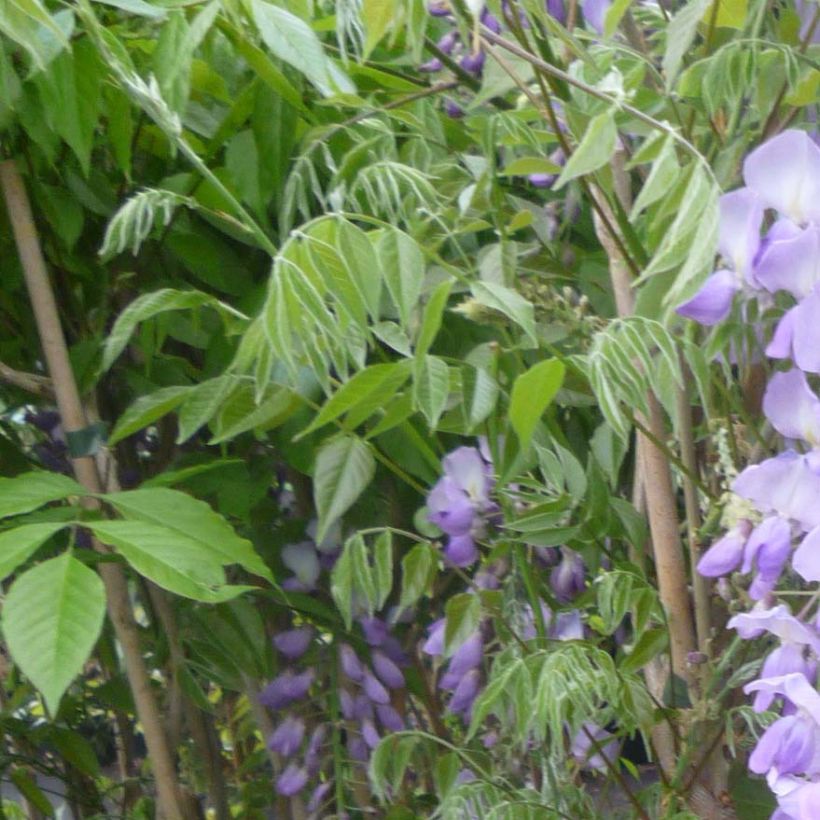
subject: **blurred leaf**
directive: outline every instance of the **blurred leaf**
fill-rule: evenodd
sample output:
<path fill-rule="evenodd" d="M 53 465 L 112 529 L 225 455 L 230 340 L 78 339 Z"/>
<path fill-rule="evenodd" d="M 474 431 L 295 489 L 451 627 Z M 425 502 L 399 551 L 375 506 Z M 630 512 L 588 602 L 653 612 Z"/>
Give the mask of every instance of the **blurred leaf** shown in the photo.
<path fill-rule="evenodd" d="M 569 181 L 578 177 L 596 170 L 607 164 L 615 151 L 617 140 L 617 130 L 615 125 L 613 109 L 595 116 L 590 122 L 579 144 L 567 161 L 552 190 L 559 190 Z"/>
<path fill-rule="evenodd" d="M 517 378 L 511 392 L 509 415 L 511 423 L 521 443 L 522 451 L 528 447 L 534 431 L 543 413 L 555 396 L 563 381 L 565 368 L 562 362 L 556 359 L 550 359 L 538 363 Z"/>
<path fill-rule="evenodd" d="M 4 579 L 9 575 L 21 564 L 34 554 L 41 545 L 65 525 L 58 523 L 34 523 L 19 526 L 7 531 L 0 532 L 0 581 Z"/>
<path fill-rule="evenodd" d="M 475 633 L 478 628 L 481 617 L 481 602 L 478 595 L 470 593 L 459 593 L 450 597 L 445 605 L 446 622 L 444 640 L 444 657 L 449 657 L 470 637 Z"/>
<path fill-rule="evenodd" d="M 42 471 L 34 471 L 19 475 L 13 478 L 0 478 L 0 518 L 29 512 L 52 501 L 61 500 L 74 495 L 86 495 L 84 488 L 72 479 L 59 474 Z"/>

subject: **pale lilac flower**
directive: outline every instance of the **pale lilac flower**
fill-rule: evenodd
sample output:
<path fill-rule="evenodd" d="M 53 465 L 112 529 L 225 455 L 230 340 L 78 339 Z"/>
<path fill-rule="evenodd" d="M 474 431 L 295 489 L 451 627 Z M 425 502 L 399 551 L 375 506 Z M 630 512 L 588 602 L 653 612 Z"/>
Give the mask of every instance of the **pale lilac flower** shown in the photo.
<path fill-rule="evenodd" d="M 611 766 L 616 763 L 621 743 L 611 733 L 590 721 L 586 721 L 573 739 L 570 748 L 570 753 L 582 768 L 602 771 L 607 769 L 607 760 Z"/>
<path fill-rule="evenodd" d="M 763 242 L 754 270 L 754 276 L 756 283 L 773 293 L 781 290 L 789 292 L 799 300 L 808 295 L 820 278 L 820 233 L 815 226 L 800 228 L 788 219 L 781 219 L 773 225 Z"/>
<path fill-rule="evenodd" d="M 767 632 L 778 637 L 781 641 L 810 647 L 816 653 L 820 653 L 820 638 L 815 631 L 791 614 L 787 606 L 782 604 L 770 609 L 755 609 L 750 612 L 738 614 L 732 617 L 727 624 L 728 628 L 736 629 L 741 638 L 748 639 L 754 639 Z"/>
<path fill-rule="evenodd" d="M 389 731 L 400 731 L 405 728 L 404 721 L 399 713 L 393 707 L 388 704 L 377 704 L 375 708 L 376 714 L 382 726 Z"/>
<path fill-rule="evenodd" d="M 293 716 L 287 716 L 279 725 L 270 736 L 267 743 L 269 749 L 285 757 L 293 755 L 300 748 L 305 732 L 305 725 L 302 720 Z"/>
<path fill-rule="evenodd" d="M 612 0 L 582 0 L 582 9 L 585 20 L 596 33 L 603 34 L 606 14 L 612 4 Z"/>
<path fill-rule="evenodd" d="M 803 644 L 795 642 L 782 642 L 780 646 L 776 648 L 766 657 L 760 673 L 760 679 L 772 678 L 794 673 L 801 673 L 811 684 L 815 681 L 817 669 L 816 661 L 807 659 L 806 654 L 808 647 Z M 775 695 L 765 691 L 758 691 L 753 702 L 753 708 L 759 712 L 769 709 Z"/>
<path fill-rule="evenodd" d="M 583 629 L 583 625 L 580 611 L 576 609 L 568 611 L 557 613 L 554 622 L 550 627 L 548 637 L 554 640 L 566 641 L 571 640 L 580 640 L 584 638 Z"/>
<path fill-rule="evenodd" d="M 276 790 L 280 795 L 289 797 L 295 795 L 305 787 L 308 779 L 307 771 L 292 761 L 285 769 L 276 781 Z"/>
<path fill-rule="evenodd" d="M 344 673 L 347 677 L 356 682 L 360 682 L 363 675 L 363 668 L 355 652 L 351 646 L 343 642 L 339 648 L 339 654 L 341 666 Z"/>
<path fill-rule="evenodd" d="M 550 577 L 550 585 L 558 601 L 562 603 L 567 603 L 585 590 L 585 566 L 582 558 L 578 553 L 566 547 L 561 547 L 562 560 L 552 571 Z"/>
<path fill-rule="evenodd" d="M 307 650 L 313 638 L 314 630 L 309 626 L 303 626 L 274 635 L 273 642 L 277 650 L 287 658 L 292 660 L 301 657 Z"/>
<path fill-rule="evenodd" d="M 319 784 L 314 790 L 306 807 L 307 813 L 313 813 L 318 812 L 323 801 L 329 792 L 332 786 L 332 781 L 326 781 L 326 782 Z"/>
<path fill-rule="evenodd" d="M 480 687 L 480 675 L 479 671 L 474 669 L 466 673 L 456 688 L 447 707 L 450 712 L 463 715 L 466 719 L 471 709 Z"/>
<path fill-rule="evenodd" d="M 454 566 L 462 568 L 470 566 L 479 558 L 479 552 L 471 535 L 462 535 L 460 536 L 450 536 L 444 549 L 444 554 L 448 561 Z"/>
<path fill-rule="evenodd" d="M 820 316 L 820 285 L 815 285 L 811 292 L 794 307 L 785 313 L 776 327 L 774 335 L 766 350 L 766 354 L 772 358 L 790 358 L 801 371 L 820 374 L 820 322 L 817 317 Z"/>
<path fill-rule="evenodd" d="M 820 580 L 820 527 L 816 527 L 807 534 L 795 551 L 792 560 L 792 568 L 805 580 L 811 582 Z"/>
<path fill-rule="evenodd" d="M 277 677 L 260 692 L 259 701 L 262 705 L 272 709 L 280 709 L 305 697 L 314 679 L 315 674 L 312 668 L 298 674 L 288 669 Z"/>
<path fill-rule="evenodd" d="M 365 669 L 363 681 L 363 688 L 368 698 L 375 703 L 386 704 L 390 702 L 390 698 L 388 692 L 372 673 Z"/>
<path fill-rule="evenodd" d="M 764 143 L 747 156 L 743 166 L 743 176 L 747 186 L 756 192 L 766 207 L 772 208 L 799 225 L 820 220 L 820 150 L 807 133 L 790 128 Z"/>
<path fill-rule="evenodd" d="M 778 432 L 787 438 L 804 440 L 813 446 L 820 445 L 820 400 L 810 388 L 803 372 L 796 367 L 786 372 L 775 373 L 767 386 L 763 402 L 763 409 L 766 416 Z"/>
<path fill-rule="evenodd" d="M 735 275 L 732 271 L 724 269 L 712 274 L 696 294 L 690 299 L 676 308 L 676 313 L 704 325 L 709 326 L 716 324 L 724 319 L 729 315 L 735 294 L 739 288 Z"/>
<path fill-rule="evenodd" d="M 443 655 L 444 651 L 444 641 L 446 625 L 446 619 L 442 618 L 433 622 L 428 628 L 428 638 L 422 646 L 422 651 L 429 655 L 436 656 Z"/>
<path fill-rule="evenodd" d="M 372 721 L 368 719 L 362 722 L 362 737 L 370 749 L 375 749 L 381 739 L 376 728 Z"/>
<path fill-rule="evenodd" d="M 729 573 L 735 570 L 741 565 L 744 549 L 748 538 L 752 530 L 752 524 L 747 519 L 743 519 L 708 549 L 701 557 L 697 566 L 697 570 L 703 577 L 718 577 Z"/>
<path fill-rule="evenodd" d="M 376 617 L 368 617 L 360 619 L 360 624 L 364 633 L 366 642 L 371 646 L 379 646 L 383 644 L 389 633 L 388 625 L 381 619 Z"/>
<path fill-rule="evenodd" d="M 808 531 L 820 525 L 820 453 L 813 451 L 807 454 L 799 454 L 791 449 L 759 464 L 746 467 L 732 484 L 732 490 L 737 494 L 753 502 L 760 512 L 777 514 L 798 522 L 803 530 Z"/>
<path fill-rule="evenodd" d="M 282 551 L 281 558 L 284 565 L 293 572 L 303 591 L 313 590 L 320 574 L 321 569 L 315 547 L 311 542 L 306 541 L 298 543 L 286 545 Z"/>
<path fill-rule="evenodd" d="M 756 567 L 756 575 L 749 590 L 750 596 L 753 600 L 761 600 L 774 588 L 791 553 L 791 528 L 788 522 L 777 515 L 766 519 L 754 529 L 747 542 L 744 553 L 742 572 L 747 573 Z"/>
<path fill-rule="evenodd" d="M 395 689 L 404 687 L 405 683 L 403 674 L 397 665 L 383 653 L 376 649 L 372 654 L 371 658 L 374 670 L 378 678 L 389 688 Z"/>

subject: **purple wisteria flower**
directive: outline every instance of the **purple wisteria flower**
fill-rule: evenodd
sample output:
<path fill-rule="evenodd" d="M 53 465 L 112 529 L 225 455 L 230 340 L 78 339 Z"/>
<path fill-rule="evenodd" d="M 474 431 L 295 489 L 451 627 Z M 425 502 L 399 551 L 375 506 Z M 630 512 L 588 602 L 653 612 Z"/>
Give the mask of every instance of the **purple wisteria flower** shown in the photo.
<path fill-rule="evenodd" d="M 260 692 L 259 702 L 268 708 L 278 710 L 305 697 L 313 682 L 315 674 L 312 668 L 300 673 L 287 670 L 277 677 Z"/>
<path fill-rule="evenodd" d="M 460 447 L 445 457 L 442 462 L 444 474 L 429 493 L 427 501 L 429 520 L 441 529 L 449 538 L 443 554 L 454 565 L 460 567 L 471 566 L 480 556 L 474 539 L 484 536 L 487 516 L 497 511 L 498 507 L 489 497 L 493 484 L 490 466 L 482 457 L 478 449 L 470 447 Z"/>
<path fill-rule="evenodd" d="M 308 774 L 305 769 L 293 762 L 288 765 L 277 779 L 276 784 L 276 790 L 280 795 L 288 797 L 295 795 L 303 789 L 307 783 L 308 779 Z"/>
<path fill-rule="evenodd" d="M 297 659 L 305 653 L 310 645 L 314 635 L 314 631 L 312 627 L 308 626 L 303 626 L 274 635 L 273 641 L 274 645 L 279 652 L 287 658 L 291 660 Z"/>
<path fill-rule="evenodd" d="M 293 755 L 300 747 L 305 733 L 305 722 L 293 716 L 287 716 L 279 725 L 270 736 L 267 743 L 269 749 L 278 753 L 285 757 Z"/>
<path fill-rule="evenodd" d="M 561 547 L 562 560 L 552 571 L 550 577 L 550 585 L 559 603 L 567 603 L 585 590 L 585 563 L 578 553 L 566 547 Z"/>

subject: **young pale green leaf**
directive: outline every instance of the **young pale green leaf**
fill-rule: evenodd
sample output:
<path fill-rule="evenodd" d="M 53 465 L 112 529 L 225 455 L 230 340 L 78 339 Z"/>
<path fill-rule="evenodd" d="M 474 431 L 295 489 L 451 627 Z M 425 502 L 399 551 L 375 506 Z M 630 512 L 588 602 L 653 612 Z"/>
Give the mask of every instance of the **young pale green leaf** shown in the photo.
<path fill-rule="evenodd" d="M 429 593 L 435 575 L 438 556 L 433 547 L 425 543 L 418 543 L 402 558 L 402 583 L 399 604 L 399 611 L 402 612 L 414 605 L 424 595 Z"/>
<path fill-rule="evenodd" d="M 480 424 L 488 417 L 495 407 L 499 392 L 499 386 L 494 377 L 484 368 L 465 365 L 461 369 L 462 407 L 465 427 L 470 431 Z"/>
<path fill-rule="evenodd" d="M 49 538 L 63 527 L 64 523 L 36 523 L 26 524 L 0 533 L 0 580 L 4 579 L 33 554 Z"/>
<path fill-rule="evenodd" d="M 0 518 L 29 512 L 50 502 L 64 499 L 68 497 L 87 494 L 84 488 L 72 479 L 59 474 L 42 471 L 33 471 L 10 478 L 0 478 Z"/>
<path fill-rule="evenodd" d="M 314 479 L 314 499 L 319 518 L 317 541 L 322 542 L 331 525 L 341 517 L 358 498 L 373 478 L 375 470 L 375 460 L 369 446 L 358 437 L 344 435 L 328 440 L 317 452 Z"/>
<path fill-rule="evenodd" d="M 414 375 L 413 392 L 415 405 L 424 415 L 431 429 L 434 429 L 446 406 L 449 390 L 449 369 L 447 365 L 441 358 L 431 355 L 427 355 L 417 364 Z"/>
<path fill-rule="evenodd" d="M 106 341 L 103 353 L 102 370 L 107 371 L 126 346 L 133 332 L 138 324 L 163 312 L 174 310 L 187 309 L 215 303 L 214 297 L 199 291 L 181 291 L 167 288 L 140 296 L 131 303 L 118 317 Z"/>
<path fill-rule="evenodd" d="M 449 598 L 445 607 L 446 623 L 444 641 L 444 655 L 449 658 L 477 629 L 481 618 L 481 603 L 478 595 L 470 593 L 460 593 Z"/>
<path fill-rule="evenodd" d="M 517 378 L 512 388 L 509 413 L 510 421 L 520 441 L 522 450 L 528 447 L 535 429 L 543 413 L 555 396 L 563 381 L 565 368 L 562 362 L 556 359 L 550 359 L 538 363 Z"/>
<path fill-rule="evenodd" d="M 362 18 L 364 22 L 366 33 L 363 56 L 367 58 L 375 47 L 389 30 L 396 16 L 399 12 L 399 7 L 396 0 L 362 0 Z"/>
<path fill-rule="evenodd" d="M 327 56 L 318 37 L 308 24 L 295 15 L 283 8 L 261 0 L 253 0 L 252 5 L 254 18 L 264 43 L 273 54 L 305 75 L 310 82 L 325 96 L 331 96 L 337 93 L 355 93 L 355 87 L 348 77 Z"/>
<path fill-rule="evenodd" d="M 368 549 L 362 536 L 357 533 L 347 541 L 345 548 L 350 554 L 353 587 L 354 595 L 366 604 L 368 613 L 372 616 L 376 608 L 378 593 L 374 573 L 369 561 Z"/>
<path fill-rule="evenodd" d="M 633 0 L 614 0 L 604 16 L 604 37 L 608 39 L 613 35 Z"/>
<path fill-rule="evenodd" d="M 442 324 L 443 315 L 452 286 L 452 280 L 447 280 L 440 283 L 432 293 L 424 309 L 421 326 L 416 343 L 416 358 L 419 363 L 428 352 Z"/>
<path fill-rule="evenodd" d="M 667 89 L 671 89 L 677 76 L 685 54 L 689 51 L 697 32 L 697 27 L 710 4 L 711 0 L 689 0 L 689 2 L 674 15 L 667 26 L 666 33 L 666 48 L 662 63 Z"/>
<path fill-rule="evenodd" d="M 140 430 L 148 426 L 180 405 L 194 388 L 188 385 L 180 385 L 161 388 L 152 393 L 140 397 L 122 414 L 109 438 L 108 443 L 112 445 Z"/>
<path fill-rule="evenodd" d="M 487 716 L 494 712 L 500 712 L 508 703 L 508 698 L 511 692 L 511 685 L 513 680 L 521 674 L 530 677 L 530 673 L 526 666 L 518 659 L 513 662 L 504 664 L 499 671 L 497 663 L 493 668 L 493 673 L 487 685 L 476 699 L 472 712 L 472 716 L 467 735 L 468 739 L 473 737 L 476 731 L 480 728 Z"/>
<path fill-rule="evenodd" d="M 187 394 L 179 412 L 179 428 L 176 442 L 180 444 L 188 440 L 201 427 L 212 419 L 237 383 L 237 378 L 232 375 L 222 375 L 204 381 L 197 385 Z"/>
<path fill-rule="evenodd" d="M 0 0 L 0 31 L 27 50 L 39 69 L 45 69 L 50 54 L 45 33 L 63 47 L 68 46 L 68 38 L 65 33 L 39 0 Z"/>
<path fill-rule="evenodd" d="M 298 394 L 284 387 L 277 387 L 259 403 L 253 401 L 251 411 L 238 415 L 233 415 L 230 420 L 226 418 L 224 413 L 220 413 L 217 425 L 217 432 L 209 442 L 211 446 L 234 438 L 241 434 L 251 430 L 264 431 L 275 428 L 287 421 L 302 404 L 302 399 Z"/>
<path fill-rule="evenodd" d="M 353 612 L 353 601 L 354 589 L 352 555 L 346 545 L 331 571 L 330 586 L 331 595 L 341 615 L 348 630 L 352 628 Z"/>
<path fill-rule="evenodd" d="M 275 583 L 271 572 L 254 549 L 250 541 L 238 536 L 227 520 L 213 510 L 210 505 L 183 492 L 161 487 L 140 489 L 108 494 L 103 498 L 125 517 L 132 520 L 156 524 L 199 544 L 202 558 L 221 565 L 239 564 L 249 572 Z"/>
<path fill-rule="evenodd" d="M 221 561 L 203 547 L 201 543 L 167 527 L 138 520 L 91 522 L 87 525 L 99 539 L 115 548 L 137 572 L 172 593 L 203 602 L 219 602 L 232 598 L 251 587 L 226 586 Z"/>
<path fill-rule="evenodd" d="M 135 15 L 160 19 L 164 18 L 167 14 L 167 9 L 153 5 L 143 0 L 93 0 L 95 2 L 121 9 Z"/>
<path fill-rule="evenodd" d="M 52 715 L 57 713 L 62 696 L 74 678 L 81 670 L 99 636 L 105 613 L 105 594 L 102 580 L 68 551 L 61 555 L 37 565 L 18 578 L 11 587 L 6 597 L 2 613 L 3 633 L 14 660 L 42 694 Z"/>
<path fill-rule="evenodd" d="M 405 329 L 409 327 L 411 316 L 419 301 L 423 284 L 425 271 L 425 261 L 423 253 L 417 242 L 407 234 L 392 227 L 382 232 L 376 244 L 376 249 L 382 274 L 389 293 L 399 313 L 402 325 Z"/>
<path fill-rule="evenodd" d="M 377 595 L 376 602 L 376 610 L 383 607 L 392 590 L 393 582 L 393 539 L 391 530 L 384 530 L 376 539 L 373 546 L 373 572 Z"/>
<path fill-rule="evenodd" d="M 413 396 L 408 392 L 395 397 L 386 407 L 384 414 L 374 426 L 368 432 L 366 436 L 368 440 L 385 432 L 400 424 L 408 418 L 413 412 Z"/>
<path fill-rule="evenodd" d="M 375 324 L 370 328 L 374 336 L 380 341 L 397 352 L 406 357 L 412 357 L 412 349 L 409 337 L 398 323 L 390 321 L 383 321 Z"/>
<path fill-rule="evenodd" d="M 493 282 L 476 281 L 471 286 L 471 291 L 474 299 L 480 304 L 498 311 L 505 315 L 522 329 L 533 346 L 537 345 L 533 305 L 516 291 L 503 285 Z"/>
<path fill-rule="evenodd" d="M 585 174 L 591 173 L 607 164 L 615 151 L 617 140 L 617 130 L 615 124 L 613 110 L 609 110 L 595 116 L 590 122 L 581 141 L 568 160 L 554 186 L 554 190 L 558 190 L 569 181 Z"/>
<path fill-rule="evenodd" d="M 384 407 L 404 383 L 410 375 L 410 361 L 372 365 L 357 373 L 337 390 L 323 406 L 311 423 L 295 438 L 297 439 L 336 419 L 347 411 L 356 411 L 357 419 L 365 420 L 380 407 Z"/>
<path fill-rule="evenodd" d="M 667 136 L 664 140 L 663 145 L 658 156 L 653 163 L 651 170 L 638 196 L 635 201 L 630 216 L 631 221 L 646 208 L 668 193 L 680 170 L 675 151 L 675 142 L 671 136 Z"/>
<path fill-rule="evenodd" d="M 355 283 L 373 321 L 378 321 L 381 313 L 381 299 L 383 278 L 376 253 L 366 233 L 347 220 L 339 220 L 337 230 L 337 244 L 341 258 L 349 270 L 351 278 Z"/>
<path fill-rule="evenodd" d="M 619 668 L 622 673 L 638 672 L 650 662 L 665 652 L 669 642 L 669 634 L 667 628 L 653 628 L 645 631 L 629 653 L 619 664 Z"/>

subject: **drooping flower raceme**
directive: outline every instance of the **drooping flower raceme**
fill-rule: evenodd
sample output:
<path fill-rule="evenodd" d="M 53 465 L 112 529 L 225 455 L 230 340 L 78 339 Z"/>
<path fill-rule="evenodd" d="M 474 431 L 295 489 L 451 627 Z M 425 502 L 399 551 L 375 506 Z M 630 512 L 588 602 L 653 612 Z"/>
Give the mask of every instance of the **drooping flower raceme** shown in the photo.
<path fill-rule="evenodd" d="M 765 658 L 759 678 L 746 685 L 743 691 L 754 696 L 754 710 L 779 709 L 781 716 L 765 730 L 748 761 L 751 771 L 764 775 L 779 804 L 772 820 L 820 820 L 820 695 L 815 689 L 820 642 L 816 616 L 808 620 L 806 611 L 797 617 L 783 604 L 772 605 L 772 597 L 787 567 L 807 582 L 820 581 L 820 401 L 806 375 L 820 372 L 820 149 L 806 133 L 789 129 L 760 146 L 747 157 L 742 170 L 746 187 L 721 199 L 720 252 L 726 266 L 711 277 L 694 297 L 677 311 L 704 324 L 713 324 L 728 316 L 737 293 L 756 299 L 764 310 L 774 305 L 774 293 L 795 303 L 781 318 L 765 351 L 770 358 L 791 361 L 791 366 L 772 375 L 763 398 L 763 413 L 786 445 L 779 454 L 745 468 L 732 483 L 732 492 L 752 505 L 702 557 L 697 568 L 703 576 L 716 577 L 736 571 L 755 574 L 748 593 L 759 604 L 750 612 L 735 615 L 727 624 L 746 640 L 769 634 L 780 642 Z M 772 224 L 761 237 L 762 226 Z"/>

